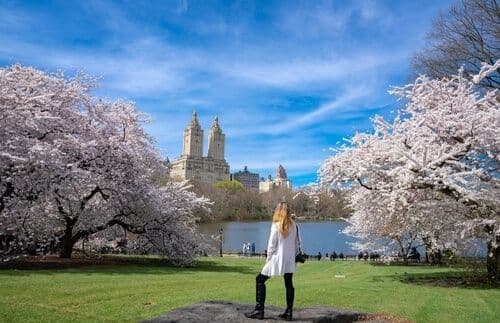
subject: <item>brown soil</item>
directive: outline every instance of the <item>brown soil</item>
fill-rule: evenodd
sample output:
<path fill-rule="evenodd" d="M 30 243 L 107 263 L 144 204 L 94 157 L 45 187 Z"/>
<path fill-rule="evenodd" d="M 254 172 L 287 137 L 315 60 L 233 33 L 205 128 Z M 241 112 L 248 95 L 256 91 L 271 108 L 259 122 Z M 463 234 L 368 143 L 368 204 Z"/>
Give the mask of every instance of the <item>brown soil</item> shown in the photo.
<path fill-rule="evenodd" d="M 33 269 L 54 269 L 75 268 L 89 266 L 104 266 L 129 264 L 144 265 L 167 265 L 169 264 L 168 260 L 159 258 L 136 257 L 130 256 L 107 255 L 99 256 L 82 256 L 76 255 L 69 259 L 60 258 L 56 255 L 50 255 L 46 256 L 26 256 L 18 258 L 5 262 L 0 262 L 0 269 L 21 269 L 26 270 Z"/>
<path fill-rule="evenodd" d="M 443 287 L 454 287 L 477 288 L 496 288 L 500 287 L 500 281 L 493 281 L 489 280 L 485 274 L 479 275 L 472 275 L 462 274 L 462 276 L 432 276 L 410 277 L 402 281 L 406 283 L 421 285 L 427 285 Z"/>

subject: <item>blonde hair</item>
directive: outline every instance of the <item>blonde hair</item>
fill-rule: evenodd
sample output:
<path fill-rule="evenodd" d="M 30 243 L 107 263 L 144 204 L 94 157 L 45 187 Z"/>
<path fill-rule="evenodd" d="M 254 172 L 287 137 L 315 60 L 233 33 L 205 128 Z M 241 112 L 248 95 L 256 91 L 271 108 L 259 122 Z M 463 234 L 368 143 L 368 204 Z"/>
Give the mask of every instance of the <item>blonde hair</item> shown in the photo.
<path fill-rule="evenodd" d="M 273 218 L 273 223 L 277 223 L 278 229 L 281 234 L 285 237 L 287 237 L 293 224 L 293 222 L 291 216 L 290 208 L 286 202 L 280 202 L 277 206 L 274 213 Z"/>

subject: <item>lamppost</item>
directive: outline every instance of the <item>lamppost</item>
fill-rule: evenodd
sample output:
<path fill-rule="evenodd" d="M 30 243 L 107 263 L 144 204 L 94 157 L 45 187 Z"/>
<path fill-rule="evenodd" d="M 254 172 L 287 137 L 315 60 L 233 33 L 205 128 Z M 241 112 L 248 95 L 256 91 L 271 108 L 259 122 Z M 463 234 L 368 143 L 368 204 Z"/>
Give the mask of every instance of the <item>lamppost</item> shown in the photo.
<path fill-rule="evenodd" d="M 223 249 L 222 251 L 223 247 L 223 228 L 222 226 L 219 230 L 219 245 L 220 257 L 223 257 Z"/>

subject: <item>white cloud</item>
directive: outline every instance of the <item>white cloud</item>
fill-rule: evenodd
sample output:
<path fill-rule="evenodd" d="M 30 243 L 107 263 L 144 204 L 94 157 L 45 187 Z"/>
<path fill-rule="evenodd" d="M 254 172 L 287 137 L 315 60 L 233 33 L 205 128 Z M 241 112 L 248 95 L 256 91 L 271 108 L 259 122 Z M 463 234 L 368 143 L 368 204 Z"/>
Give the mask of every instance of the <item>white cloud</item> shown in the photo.
<path fill-rule="evenodd" d="M 263 86 L 271 86 L 281 88 L 293 88 L 307 86 L 315 83 L 344 81 L 349 78 L 363 78 L 365 73 L 369 73 L 375 69 L 379 69 L 401 60 L 402 56 L 407 56 L 403 53 L 375 53 L 360 53 L 354 56 L 348 57 L 340 55 L 334 57 L 313 59 L 309 58 L 301 59 L 288 59 L 285 57 L 278 58 L 271 62 L 265 63 L 247 61 L 241 62 L 241 59 L 237 61 L 221 61 L 216 65 L 211 67 L 237 80 L 250 82 Z"/>
<path fill-rule="evenodd" d="M 353 108 L 353 103 L 359 99 L 370 95 L 372 91 L 370 89 L 360 86 L 358 87 L 349 88 L 336 99 L 321 105 L 315 109 L 296 118 L 287 120 L 272 128 L 271 132 L 280 133 L 292 130 L 299 127 L 317 122 L 323 119 L 324 116 L 331 113 L 336 110 L 340 110 L 344 109 Z"/>
<path fill-rule="evenodd" d="M 178 0 L 178 6 L 175 10 L 176 13 L 179 14 L 183 14 L 187 12 L 189 7 L 188 0 Z"/>
<path fill-rule="evenodd" d="M 349 28 L 352 28 L 353 24 L 359 23 L 376 27 L 380 26 L 385 27 L 391 26 L 393 22 L 391 11 L 381 8 L 382 4 L 371 0 L 360 0 L 356 1 L 308 1 L 298 4 L 294 2 L 285 2 L 283 8 L 279 11 L 277 23 L 279 27 L 292 36 L 301 39 L 335 39 L 340 40 L 344 34 L 349 32 Z"/>
<path fill-rule="evenodd" d="M 21 14 L 15 12 L 6 8 L 0 8 L 0 26 L 2 30 L 11 29 L 24 29 L 29 22 L 29 17 L 27 17 Z"/>
<path fill-rule="evenodd" d="M 9 43 L 8 47 L 0 48 L 0 56 L 9 57 L 12 63 L 25 62 L 51 69 L 74 70 L 82 70 L 101 79 L 102 86 L 108 90 L 120 92 L 128 96 L 144 96 L 159 93 L 174 92 L 187 88 L 188 83 L 193 86 L 192 82 L 188 82 L 188 71 L 193 66 L 199 64 L 195 54 L 188 52 L 181 54 L 177 49 L 150 38 L 140 39 L 120 48 L 95 50 L 91 52 L 85 50 L 79 51 L 63 48 L 52 48 L 11 39 L 6 39 L 0 36 L 0 41 Z"/>

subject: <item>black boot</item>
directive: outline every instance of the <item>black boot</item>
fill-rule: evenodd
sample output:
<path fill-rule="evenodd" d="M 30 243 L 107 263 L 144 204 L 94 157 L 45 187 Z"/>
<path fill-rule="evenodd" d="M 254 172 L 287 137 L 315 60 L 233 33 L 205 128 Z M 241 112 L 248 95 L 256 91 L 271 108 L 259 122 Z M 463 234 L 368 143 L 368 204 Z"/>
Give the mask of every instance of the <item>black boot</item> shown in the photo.
<path fill-rule="evenodd" d="M 256 305 L 254 310 L 250 313 L 245 313 L 246 318 L 253 318 L 262 320 L 264 317 L 264 307 L 266 295 L 266 285 L 263 283 L 257 283 L 256 286 Z"/>
<path fill-rule="evenodd" d="M 292 312 L 294 300 L 294 288 L 286 288 L 286 297 L 287 307 L 284 313 L 277 316 L 288 321 L 291 321 L 292 319 Z"/>

